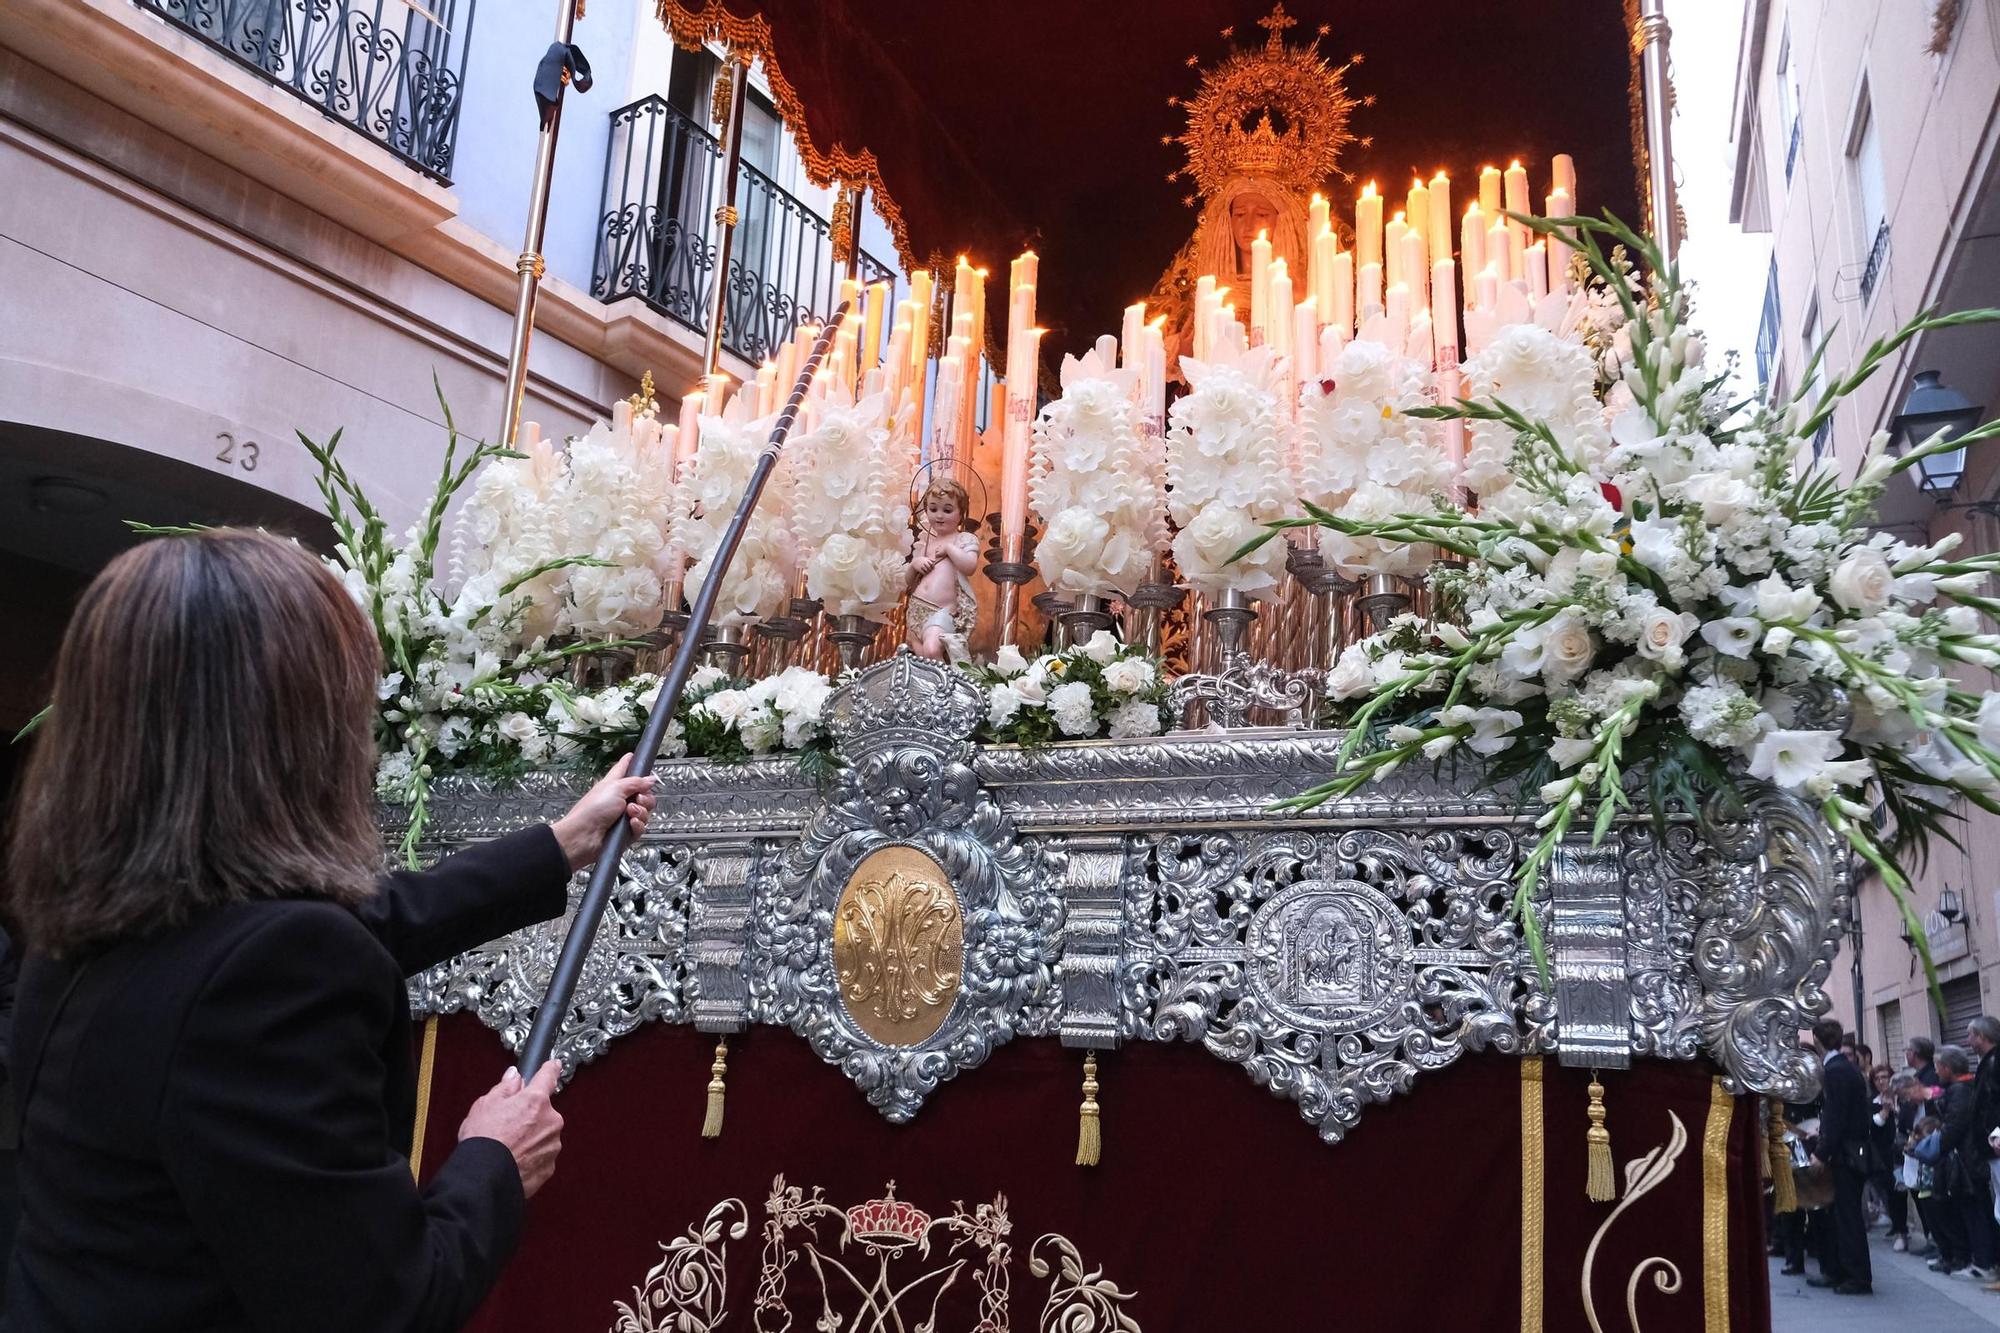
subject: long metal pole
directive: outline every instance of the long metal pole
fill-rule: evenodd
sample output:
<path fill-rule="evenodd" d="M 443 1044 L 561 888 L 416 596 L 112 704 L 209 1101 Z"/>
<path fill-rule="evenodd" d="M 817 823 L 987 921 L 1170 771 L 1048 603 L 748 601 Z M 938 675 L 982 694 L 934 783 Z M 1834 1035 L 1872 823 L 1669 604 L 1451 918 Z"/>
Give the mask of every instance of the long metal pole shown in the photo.
<path fill-rule="evenodd" d="M 654 703 L 628 769 L 628 777 L 650 774 L 694 663 L 725 576 L 759 498 L 850 303 L 842 302 L 817 336 L 785 408 L 777 420 L 734 515 L 717 548 L 710 571 L 695 598 L 672 665 Z M 520 1073 L 528 1079 L 550 1056 L 607 906 L 622 855 L 630 840 L 630 824 L 621 818 L 612 828 L 562 946 L 547 988 L 517 1062 Z"/>
<path fill-rule="evenodd" d="M 729 64 L 729 106 L 723 129 L 723 202 L 713 215 L 718 227 L 713 290 L 711 298 L 704 358 L 704 382 L 708 384 L 719 371 L 734 233 L 740 217 L 737 205 L 748 67 L 747 62 L 732 55 Z"/>
<path fill-rule="evenodd" d="M 1670 28 L 1664 13 L 1665 0 L 1640 0 L 1640 14 L 1632 40 L 1639 50 L 1643 80 L 1645 122 L 1648 145 L 1648 199 L 1652 231 L 1667 261 L 1675 257 L 1680 239 L 1671 143 L 1672 95 L 1669 71 Z"/>
<path fill-rule="evenodd" d="M 522 250 L 517 259 L 517 288 L 502 420 L 498 441 L 510 448 L 517 439 L 522 416 L 537 289 L 545 268 L 542 251 L 557 140 L 567 78 L 558 89 L 552 106 L 542 118 Z M 566 47 L 571 44 L 576 14 L 575 0 L 559 0 L 555 40 Z"/>

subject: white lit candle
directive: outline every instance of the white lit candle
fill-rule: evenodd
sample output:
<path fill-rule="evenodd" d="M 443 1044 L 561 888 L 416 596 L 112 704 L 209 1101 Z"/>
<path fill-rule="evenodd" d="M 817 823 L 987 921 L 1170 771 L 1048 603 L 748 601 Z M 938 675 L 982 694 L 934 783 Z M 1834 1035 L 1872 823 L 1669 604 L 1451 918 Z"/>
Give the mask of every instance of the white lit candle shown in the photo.
<path fill-rule="evenodd" d="M 1433 364 L 1440 369 L 1456 363 L 1459 356 L 1455 264 L 1450 258 L 1435 260 L 1431 267 L 1431 327 L 1433 338 Z"/>
<path fill-rule="evenodd" d="M 1547 236 L 1549 281 L 1551 290 L 1560 292 L 1569 289 L 1568 273 L 1572 248 L 1557 235 Z M 1574 206 L 1572 197 L 1567 189 L 1558 184 L 1546 198 L 1547 215 L 1552 218 L 1574 216 Z"/>
<path fill-rule="evenodd" d="M 860 345 L 860 369 L 864 372 L 874 369 L 880 361 L 880 342 L 891 293 L 891 285 L 885 281 L 869 285 L 867 308 Z"/>
<path fill-rule="evenodd" d="M 1139 369 L 1143 358 L 1142 331 L 1145 320 L 1145 303 L 1141 301 L 1125 307 L 1119 342 L 1119 353 L 1123 367 L 1129 369 Z"/>
<path fill-rule="evenodd" d="M 1404 254 L 1403 238 L 1408 229 L 1403 212 L 1397 212 L 1392 216 L 1385 229 L 1383 261 L 1386 283 L 1391 287 L 1404 280 L 1403 265 Z"/>
<path fill-rule="evenodd" d="M 1497 307 L 1499 284 L 1501 280 L 1495 266 L 1490 263 L 1478 275 L 1475 280 L 1478 298 L 1478 308 L 1489 311 Z"/>
<path fill-rule="evenodd" d="M 673 457 L 674 475 L 678 478 L 697 451 L 699 439 L 699 420 L 705 396 L 699 389 L 685 393 L 681 401 Z"/>
<path fill-rule="evenodd" d="M 1424 254 L 1424 238 L 1415 227 L 1406 230 L 1401 239 L 1402 259 L 1400 270 L 1403 284 L 1409 288 L 1412 312 L 1428 308 L 1428 270 Z"/>
<path fill-rule="evenodd" d="M 1321 230 L 1330 226 L 1330 209 L 1328 201 L 1322 194 L 1315 192 L 1310 198 L 1307 234 L 1311 236 L 1317 236 Z"/>
<path fill-rule="evenodd" d="M 1288 355 L 1291 350 L 1293 313 L 1292 284 L 1285 259 L 1279 257 L 1270 263 L 1267 280 L 1268 285 L 1266 324 L 1266 340 L 1280 357 Z"/>
<path fill-rule="evenodd" d="M 1334 307 L 1334 268 L 1340 251 L 1336 234 L 1328 225 L 1314 235 L 1312 250 L 1313 256 L 1311 268 L 1311 297 L 1315 300 L 1317 308 L 1327 318 Z"/>
<path fill-rule="evenodd" d="M 1461 226 L 1460 241 L 1460 258 L 1467 275 L 1475 275 L 1486 266 L 1485 251 L 1486 230 L 1483 211 L 1477 201 L 1469 204 Z"/>
<path fill-rule="evenodd" d="M 1498 215 L 1502 206 L 1502 176 L 1500 170 L 1491 166 L 1481 167 L 1479 182 L 1479 206 L 1482 213 L 1486 215 L 1489 226 L 1492 219 Z"/>
<path fill-rule="evenodd" d="M 1390 349 L 1400 354 L 1406 344 L 1410 321 L 1410 294 L 1407 286 L 1400 282 L 1391 285 L 1387 290 L 1384 311 L 1389 327 Z"/>
<path fill-rule="evenodd" d="M 1512 251 L 1509 225 L 1503 213 L 1489 218 L 1485 256 L 1487 266 L 1493 268 L 1501 281 L 1507 281 L 1517 275 L 1511 267 Z"/>
<path fill-rule="evenodd" d="M 1253 242 L 1250 272 L 1250 344 L 1254 346 L 1269 340 L 1272 308 L 1271 283 L 1272 245 L 1266 232 L 1260 231 Z"/>
<path fill-rule="evenodd" d="M 1551 165 L 1553 189 L 1564 192 L 1573 199 L 1578 191 L 1573 157 L 1568 154 L 1556 154 L 1552 160 Z"/>
<path fill-rule="evenodd" d="M 1429 190 L 1420 178 L 1415 178 L 1406 197 L 1406 222 L 1410 229 L 1424 239 L 1427 249 L 1429 244 L 1428 236 L 1430 224 Z"/>
<path fill-rule="evenodd" d="M 1352 337 L 1354 326 L 1354 305 L 1355 295 L 1352 252 L 1341 251 L 1334 256 L 1331 286 L 1331 304 L 1327 321 L 1330 327 L 1337 332 L 1339 341 L 1343 343 Z"/>
<path fill-rule="evenodd" d="M 1451 211 L 1451 197 L 1449 176 L 1441 169 L 1431 179 L 1428 189 L 1428 201 L 1430 213 L 1428 233 L 1428 251 L 1433 264 L 1440 259 L 1450 258 L 1452 253 L 1454 218 Z"/>
<path fill-rule="evenodd" d="M 1157 439 L 1163 434 L 1165 420 L 1167 368 L 1163 327 L 1166 316 L 1158 316 L 1141 331 L 1145 352 L 1145 394 L 1142 399 L 1144 428 L 1148 435 Z"/>
<path fill-rule="evenodd" d="M 1504 191 L 1507 211 L 1518 214 L 1531 213 L 1527 183 L 1527 175 L 1519 160 L 1514 160 L 1504 174 Z M 1526 236 L 1525 224 L 1510 220 L 1510 227 Z"/>
<path fill-rule="evenodd" d="M 1366 183 L 1356 203 L 1356 258 L 1357 272 L 1371 264 L 1379 265 L 1382 261 L 1382 201 L 1376 191 L 1375 182 Z"/>
<path fill-rule="evenodd" d="M 1291 351 L 1295 367 L 1295 379 L 1302 384 L 1317 377 L 1317 344 L 1319 329 L 1316 297 L 1308 296 L 1305 300 L 1298 302 L 1295 308 Z"/>
<path fill-rule="evenodd" d="M 1539 240 L 1526 248 L 1525 255 L 1526 278 L 1529 296 L 1536 302 L 1549 293 L 1549 277 L 1546 248 Z"/>
<path fill-rule="evenodd" d="M 1356 299 L 1356 328 L 1371 316 L 1381 311 L 1383 300 L 1383 279 L 1382 266 L 1378 263 L 1369 263 L 1361 266 L 1358 273 L 1358 287 Z"/>

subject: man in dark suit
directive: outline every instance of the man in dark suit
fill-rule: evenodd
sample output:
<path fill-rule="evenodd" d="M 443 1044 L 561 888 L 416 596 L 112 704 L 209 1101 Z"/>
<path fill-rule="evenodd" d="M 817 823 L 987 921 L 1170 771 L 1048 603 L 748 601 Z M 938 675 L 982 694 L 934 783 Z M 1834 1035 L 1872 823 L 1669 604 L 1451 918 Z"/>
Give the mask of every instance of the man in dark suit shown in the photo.
<path fill-rule="evenodd" d="M 1821 1276 L 1807 1280 L 1811 1286 L 1828 1287 L 1845 1296 L 1872 1293 L 1872 1276 L 1862 1198 L 1868 1172 L 1871 1109 L 1866 1077 L 1840 1050 L 1843 1034 L 1839 1022 L 1824 1019 L 1813 1027 L 1814 1040 L 1823 1057 L 1823 1106 L 1815 1156 L 1828 1165 L 1835 1189 L 1830 1221 L 1820 1253 Z"/>

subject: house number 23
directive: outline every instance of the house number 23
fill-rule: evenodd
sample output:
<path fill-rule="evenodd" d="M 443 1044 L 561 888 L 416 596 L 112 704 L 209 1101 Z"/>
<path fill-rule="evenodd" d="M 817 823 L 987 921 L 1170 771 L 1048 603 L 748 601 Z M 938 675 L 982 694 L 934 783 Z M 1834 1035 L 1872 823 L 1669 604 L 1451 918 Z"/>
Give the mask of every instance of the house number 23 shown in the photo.
<path fill-rule="evenodd" d="M 226 466 L 236 466 L 245 471 L 256 471 L 260 450 L 259 444 L 253 440 L 247 439 L 239 441 L 231 432 L 220 432 L 215 438 L 222 444 L 215 456 L 216 460 Z"/>

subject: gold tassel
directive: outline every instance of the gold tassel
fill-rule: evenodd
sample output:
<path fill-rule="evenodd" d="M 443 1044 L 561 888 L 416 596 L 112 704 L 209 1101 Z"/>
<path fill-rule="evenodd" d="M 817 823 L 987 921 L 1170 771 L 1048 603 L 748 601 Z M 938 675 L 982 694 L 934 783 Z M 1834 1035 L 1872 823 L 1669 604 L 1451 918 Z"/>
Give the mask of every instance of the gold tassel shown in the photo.
<path fill-rule="evenodd" d="M 1587 1111 L 1591 1124 L 1587 1132 L 1588 1164 L 1586 1195 L 1592 1202 L 1609 1202 L 1617 1197 L 1609 1131 L 1605 1124 L 1607 1112 L 1604 1103 L 1604 1088 L 1593 1070 L 1592 1079 L 1588 1087 L 1589 1103 Z"/>
<path fill-rule="evenodd" d="M 1799 1205 L 1789 1146 L 1785 1140 L 1790 1131 L 1782 1103 L 1772 1099 L 1769 1104 L 1771 1113 L 1767 1141 L 1767 1164 L 1773 1187 L 1773 1200 L 1774 1212 L 1780 1214 L 1797 1212 Z"/>
<path fill-rule="evenodd" d="M 730 110 L 732 73 L 727 62 L 717 71 L 712 88 L 711 111 L 712 120 L 717 126 L 727 128 Z"/>
<path fill-rule="evenodd" d="M 1097 1063 L 1094 1051 L 1089 1051 L 1085 1057 L 1076 1164 L 1080 1166 L 1097 1166 L 1101 1156 L 1101 1135 L 1100 1110 L 1097 1095 L 1100 1086 L 1097 1077 Z"/>
<path fill-rule="evenodd" d="M 709 1139 L 718 1138 L 722 1130 L 724 1114 L 725 1076 L 727 1049 L 727 1038 L 719 1038 L 712 1068 L 712 1077 L 707 1088 L 706 1114 L 701 1131 L 701 1137 Z"/>
<path fill-rule="evenodd" d="M 845 182 L 835 180 L 836 195 L 830 225 L 830 237 L 834 263 L 845 263 L 850 259 L 854 236 L 853 200 L 850 188 Z"/>

